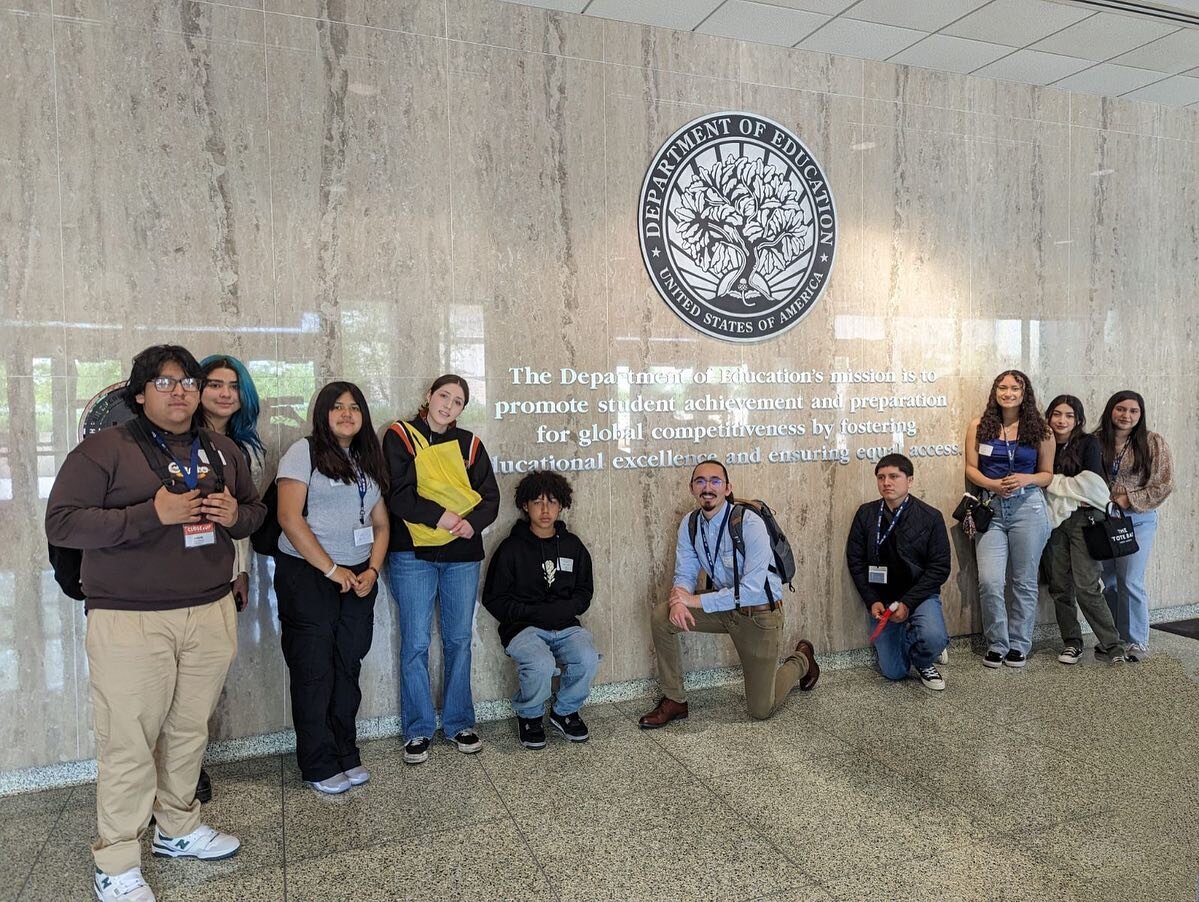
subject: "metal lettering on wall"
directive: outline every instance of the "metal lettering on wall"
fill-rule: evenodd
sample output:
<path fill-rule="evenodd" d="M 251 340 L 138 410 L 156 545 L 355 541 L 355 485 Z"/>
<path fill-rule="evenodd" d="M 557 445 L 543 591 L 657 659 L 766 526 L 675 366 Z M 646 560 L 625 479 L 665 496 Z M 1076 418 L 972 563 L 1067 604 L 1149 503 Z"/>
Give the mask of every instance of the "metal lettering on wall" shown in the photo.
<path fill-rule="evenodd" d="M 764 117 L 737 111 L 704 116 L 682 127 L 662 146 L 650 165 L 642 189 L 638 213 L 639 236 L 645 265 L 656 290 L 679 316 L 705 335 L 734 342 L 758 341 L 776 336 L 795 326 L 812 307 L 827 285 L 835 254 L 837 223 L 833 197 L 822 169 L 798 137 L 783 126 Z"/>
<path fill-rule="evenodd" d="M 537 469 L 572 472 L 694 466 L 697 462 L 716 459 L 729 464 L 753 463 L 791 465 L 820 462 L 875 461 L 896 450 L 915 458 L 961 456 L 960 444 L 944 437 L 924 437 L 927 414 L 948 408 L 947 396 L 937 388 L 938 373 L 928 370 L 751 370 L 745 365 L 702 368 L 655 367 L 641 371 L 626 368 L 588 373 L 568 367 L 548 372 L 525 366 L 509 368 L 511 392 L 490 402 L 492 419 L 529 422 L 529 444 L 537 448 L 533 455 L 516 458 L 495 454 L 492 462 L 498 473 L 522 473 Z"/>

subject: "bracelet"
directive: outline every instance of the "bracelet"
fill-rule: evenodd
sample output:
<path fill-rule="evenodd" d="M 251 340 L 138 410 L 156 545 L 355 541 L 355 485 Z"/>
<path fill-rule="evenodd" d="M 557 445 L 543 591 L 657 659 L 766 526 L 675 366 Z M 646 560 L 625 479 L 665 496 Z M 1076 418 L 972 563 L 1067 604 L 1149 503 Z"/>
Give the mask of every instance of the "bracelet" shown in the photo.
<path fill-rule="evenodd" d="M 331 578 L 333 574 L 339 566 L 334 562 L 330 570 L 323 574 L 327 578 Z"/>
<path fill-rule="evenodd" d="M 378 569 L 372 565 L 368 566 L 367 570 L 373 571 L 375 574 L 377 579 L 381 577 L 381 575 Z"/>

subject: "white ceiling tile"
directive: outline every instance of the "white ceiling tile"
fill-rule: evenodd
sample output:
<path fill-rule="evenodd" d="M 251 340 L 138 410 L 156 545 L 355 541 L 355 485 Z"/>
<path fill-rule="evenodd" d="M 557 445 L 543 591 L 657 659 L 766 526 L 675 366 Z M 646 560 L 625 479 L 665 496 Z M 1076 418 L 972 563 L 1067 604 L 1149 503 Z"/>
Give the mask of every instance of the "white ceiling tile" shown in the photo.
<path fill-rule="evenodd" d="M 803 49 L 869 59 L 884 60 L 925 37 L 925 32 L 840 17 L 832 20 L 797 45 Z"/>
<path fill-rule="evenodd" d="M 836 15 L 853 5 L 854 0 L 757 0 L 757 2 L 798 10 L 813 12 L 826 15 Z"/>
<path fill-rule="evenodd" d="M 506 2 L 511 2 L 548 9 L 574 13 L 578 13 L 582 12 L 587 3 L 587 0 L 506 0 Z"/>
<path fill-rule="evenodd" d="M 1182 28 L 1178 31 L 1122 55 L 1111 61 L 1119 64 L 1171 73 L 1183 72 L 1199 65 L 1199 29 Z"/>
<path fill-rule="evenodd" d="M 934 34 L 890 58 L 889 62 L 925 68 L 949 71 L 966 74 L 1013 52 L 1010 47 L 940 34 Z"/>
<path fill-rule="evenodd" d="M 829 16 L 744 0 L 728 0 L 696 30 L 703 33 L 725 36 L 748 41 L 792 46 L 829 20 Z"/>
<path fill-rule="evenodd" d="M 968 15 L 944 29 L 945 34 L 1019 47 L 1032 43 L 1093 14 L 1085 9 L 1041 0 L 993 0 L 993 2 Z"/>
<path fill-rule="evenodd" d="M 855 19 L 931 32 L 939 29 L 981 7 L 990 0 L 921 0 L 917 2 L 910 0 L 861 0 L 845 14 Z"/>
<path fill-rule="evenodd" d="M 1055 82 L 1053 87 L 1079 93 L 1098 94 L 1112 96 L 1117 96 L 1160 80 L 1162 73 L 1105 63 L 1102 63 Z"/>
<path fill-rule="evenodd" d="M 1090 61 L 1025 49 L 1014 52 L 1010 55 L 978 69 L 974 74 L 985 77 L 1021 82 L 1031 84 L 1045 85 L 1058 80 L 1092 65 Z"/>
<path fill-rule="evenodd" d="M 586 11 L 588 15 L 681 30 L 691 30 L 719 5 L 720 0 L 654 0 L 650 3 L 643 0 L 592 0 Z"/>
<path fill-rule="evenodd" d="M 1157 39 L 1178 30 L 1178 26 L 1141 17 L 1133 17 L 1102 12 L 1070 26 L 1032 45 L 1033 49 L 1081 58 L 1103 61 Z"/>
<path fill-rule="evenodd" d="M 1178 75 L 1123 95 L 1128 98 L 1168 105 L 1186 105 L 1199 102 L 1199 78 Z"/>

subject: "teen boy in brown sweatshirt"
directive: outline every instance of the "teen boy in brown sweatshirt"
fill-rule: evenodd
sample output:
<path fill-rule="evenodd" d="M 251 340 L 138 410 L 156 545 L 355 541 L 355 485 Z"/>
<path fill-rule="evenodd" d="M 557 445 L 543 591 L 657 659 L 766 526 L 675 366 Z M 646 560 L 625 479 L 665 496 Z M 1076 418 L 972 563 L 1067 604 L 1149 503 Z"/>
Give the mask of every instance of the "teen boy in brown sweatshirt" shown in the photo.
<path fill-rule="evenodd" d="M 196 781 L 207 740 L 207 725 L 236 648 L 236 614 L 229 581 L 234 552 L 232 540 L 250 535 L 266 515 L 243 456 L 229 438 L 204 430 L 203 442 L 193 423 L 203 381 L 199 364 L 184 347 L 165 345 L 147 348 L 134 359 L 125 400 L 140 414 L 131 424 L 108 429 L 87 438 L 67 456 L 50 493 L 45 530 L 50 543 L 83 550 L 81 574 L 88 615 L 86 642 L 94 712 L 97 762 L 97 841 L 93 844 L 95 893 L 100 900 L 149 902 L 155 897 L 140 873 L 140 837 L 155 814 L 154 855 L 219 860 L 237 852 L 239 840 L 200 823 L 200 803 L 195 800 Z M 140 430 L 149 451 L 143 452 L 132 430 Z M 221 459 L 215 466 L 206 447 Z"/>

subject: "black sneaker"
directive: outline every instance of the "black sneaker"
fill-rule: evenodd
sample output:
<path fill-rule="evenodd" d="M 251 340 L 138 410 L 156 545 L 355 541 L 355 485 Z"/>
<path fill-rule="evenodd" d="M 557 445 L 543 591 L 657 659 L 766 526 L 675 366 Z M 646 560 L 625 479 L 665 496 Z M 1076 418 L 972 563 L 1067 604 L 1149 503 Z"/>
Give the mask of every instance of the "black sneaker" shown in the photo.
<path fill-rule="evenodd" d="M 482 741 L 474 731 L 469 730 L 461 730 L 452 737 L 447 737 L 447 741 L 455 745 L 459 752 L 466 754 L 473 754 L 482 751 Z"/>
<path fill-rule="evenodd" d="M 1078 663 L 1081 657 L 1082 650 L 1079 646 L 1071 644 L 1067 644 L 1062 652 L 1058 657 L 1059 662 L 1070 665 Z"/>
<path fill-rule="evenodd" d="M 550 722 L 562 735 L 572 742 L 583 742 L 589 739 L 589 732 L 585 724 L 577 712 L 565 715 L 559 715 L 551 711 L 550 716 Z"/>
<path fill-rule="evenodd" d="M 998 668 L 1002 666 L 1004 659 L 1002 654 L 996 651 L 988 651 L 983 658 L 983 665 L 989 668 Z"/>
<path fill-rule="evenodd" d="M 413 765 L 425 762 L 428 758 L 429 754 L 430 740 L 426 737 L 417 737 L 407 742 L 404 747 L 404 760 L 406 764 Z"/>
<path fill-rule="evenodd" d="M 546 745 L 546 738 L 542 718 L 526 718 L 518 716 L 518 735 L 521 745 L 527 749 L 536 750 L 543 749 Z"/>
<path fill-rule="evenodd" d="M 210 776 L 205 769 L 201 768 L 199 775 L 196 789 L 195 798 L 203 804 L 210 803 L 213 796 Z"/>
<path fill-rule="evenodd" d="M 1026 656 L 1022 653 L 1014 649 L 1009 651 L 1003 661 L 1005 665 L 1015 668 L 1021 668 L 1025 666 L 1026 662 Z"/>

